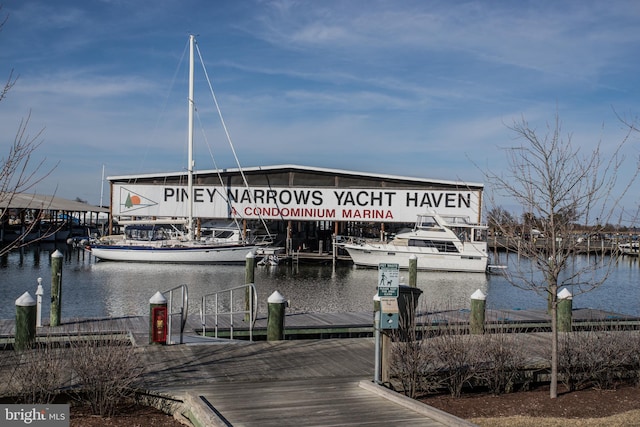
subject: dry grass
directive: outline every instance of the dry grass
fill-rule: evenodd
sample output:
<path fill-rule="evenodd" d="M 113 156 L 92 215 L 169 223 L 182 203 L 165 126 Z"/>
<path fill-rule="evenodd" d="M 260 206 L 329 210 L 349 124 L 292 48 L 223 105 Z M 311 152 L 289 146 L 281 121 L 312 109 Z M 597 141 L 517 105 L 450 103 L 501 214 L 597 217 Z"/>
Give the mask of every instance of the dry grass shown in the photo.
<path fill-rule="evenodd" d="M 635 410 L 603 418 L 574 419 L 560 418 L 549 418 L 518 416 L 495 418 L 477 418 L 469 420 L 481 427 L 603 427 L 601 426 L 613 427 L 640 426 L 640 410 Z"/>

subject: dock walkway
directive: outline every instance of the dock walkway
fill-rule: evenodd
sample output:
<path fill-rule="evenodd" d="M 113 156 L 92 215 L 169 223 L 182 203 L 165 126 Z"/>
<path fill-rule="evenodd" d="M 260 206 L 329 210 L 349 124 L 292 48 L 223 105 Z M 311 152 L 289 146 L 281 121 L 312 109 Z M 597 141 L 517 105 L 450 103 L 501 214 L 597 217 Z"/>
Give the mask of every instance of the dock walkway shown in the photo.
<path fill-rule="evenodd" d="M 64 320 L 60 326 L 38 328 L 38 336 L 50 337 L 56 335 L 80 336 L 84 334 L 125 333 L 130 335 L 143 360 L 145 368 L 145 385 L 150 392 L 180 401 L 178 411 L 187 415 L 196 426 L 325 426 L 330 425 L 353 426 L 359 425 L 380 426 L 398 425 L 435 427 L 448 426 L 469 426 L 473 424 L 389 390 L 373 383 L 375 350 L 373 338 L 359 338 L 262 341 L 227 340 L 201 337 L 197 334 L 200 323 L 198 316 L 189 316 L 182 345 L 149 345 L 149 316 L 133 316 L 120 318 Z M 371 313 L 317 314 L 287 316 L 287 324 L 327 326 L 339 319 L 341 325 L 354 319 L 358 328 L 365 321 L 371 324 Z M 7 338 L 15 332 L 14 320 L 0 320 L 0 336 Z"/>

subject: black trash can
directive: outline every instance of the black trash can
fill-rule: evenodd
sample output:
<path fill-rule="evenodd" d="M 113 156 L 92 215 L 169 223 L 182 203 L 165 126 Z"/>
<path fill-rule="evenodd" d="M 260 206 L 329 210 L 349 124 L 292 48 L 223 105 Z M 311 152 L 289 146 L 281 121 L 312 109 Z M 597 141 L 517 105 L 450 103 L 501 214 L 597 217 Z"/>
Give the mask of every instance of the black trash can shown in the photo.
<path fill-rule="evenodd" d="M 401 285 L 399 287 L 398 303 L 399 315 L 399 328 L 403 336 L 406 336 L 407 332 L 413 327 L 414 322 L 414 318 L 418 304 L 419 297 L 423 292 L 420 288 Z"/>

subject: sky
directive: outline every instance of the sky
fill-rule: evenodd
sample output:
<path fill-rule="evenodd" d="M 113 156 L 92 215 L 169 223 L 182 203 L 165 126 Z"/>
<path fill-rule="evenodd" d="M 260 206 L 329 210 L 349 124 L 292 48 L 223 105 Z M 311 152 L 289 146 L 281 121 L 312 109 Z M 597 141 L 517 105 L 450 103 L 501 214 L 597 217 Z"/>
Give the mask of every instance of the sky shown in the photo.
<path fill-rule="evenodd" d="M 424 0 L 263 1 L 259 0 L 74 0 L 1 0 L 0 16 L 8 17 L 0 33 L 0 80 L 6 81 L 12 69 L 18 81 L 0 104 L 0 154 L 4 159 L 22 120 L 29 116 L 28 134 L 42 141 L 31 161 L 55 169 L 33 192 L 107 204 L 109 191 L 101 177 L 135 174 L 185 171 L 187 163 L 187 46 L 189 34 L 196 34 L 199 50 L 241 167 L 291 164 L 452 181 L 483 182 L 485 171 L 499 173 L 507 167 L 505 148 L 518 144 L 510 127 L 523 118 L 542 135 L 558 115 L 564 132 L 587 153 L 600 143 L 605 152 L 617 146 L 626 134 L 619 117 L 634 119 L 640 114 L 640 3 L 635 0 L 436 1 Z M 201 69 L 196 69 L 196 170 L 237 167 Z M 640 149 L 639 137 L 631 135 L 619 181 L 631 178 Z M 639 205 L 639 191 L 631 191 L 626 200 L 630 210 Z"/>

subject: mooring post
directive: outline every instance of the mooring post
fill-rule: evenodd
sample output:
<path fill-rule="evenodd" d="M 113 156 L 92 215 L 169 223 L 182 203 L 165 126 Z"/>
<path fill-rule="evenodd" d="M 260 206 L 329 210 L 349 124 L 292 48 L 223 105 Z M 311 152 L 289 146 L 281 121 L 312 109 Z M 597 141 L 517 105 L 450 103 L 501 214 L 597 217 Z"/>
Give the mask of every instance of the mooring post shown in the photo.
<path fill-rule="evenodd" d="M 409 286 L 412 287 L 417 287 L 417 256 L 415 255 L 411 255 L 409 259 Z"/>
<path fill-rule="evenodd" d="M 62 281 L 62 268 L 63 254 L 57 249 L 51 256 L 52 260 L 51 279 L 51 295 L 50 318 L 50 326 L 59 326 L 61 317 L 61 303 Z"/>
<path fill-rule="evenodd" d="M 26 292 L 15 301 L 16 309 L 16 323 L 14 348 L 19 351 L 29 348 L 35 340 L 36 322 L 36 302 L 28 292 Z"/>
<path fill-rule="evenodd" d="M 557 308 L 558 332 L 572 332 L 572 295 L 570 291 L 564 288 L 557 295 L 558 299 Z"/>
<path fill-rule="evenodd" d="M 269 296 L 268 301 L 267 337 L 267 341 L 275 341 L 284 339 L 284 331 L 285 309 L 287 305 L 287 300 L 276 290 Z"/>
<path fill-rule="evenodd" d="M 470 326 L 470 334 L 483 334 L 484 332 L 485 313 L 486 299 L 486 295 L 479 289 L 471 295 L 471 301 Z"/>
<path fill-rule="evenodd" d="M 246 255 L 245 260 L 245 285 L 254 284 L 255 268 L 255 255 L 252 250 Z M 253 291 L 253 287 L 247 286 L 245 290 L 245 310 L 244 321 L 247 322 L 251 321 L 251 311 L 253 307 L 252 302 L 254 298 Z"/>
<path fill-rule="evenodd" d="M 37 285 L 36 296 L 37 301 L 36 308 L 36 327 L 42 327 L 42 298 L 44 294 L 42 283 L 43 278 L 39 277 L 37 280 L 38 286 Z"/>

